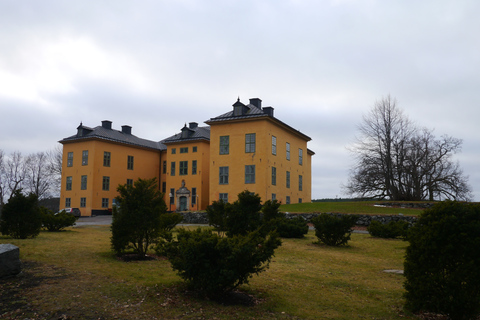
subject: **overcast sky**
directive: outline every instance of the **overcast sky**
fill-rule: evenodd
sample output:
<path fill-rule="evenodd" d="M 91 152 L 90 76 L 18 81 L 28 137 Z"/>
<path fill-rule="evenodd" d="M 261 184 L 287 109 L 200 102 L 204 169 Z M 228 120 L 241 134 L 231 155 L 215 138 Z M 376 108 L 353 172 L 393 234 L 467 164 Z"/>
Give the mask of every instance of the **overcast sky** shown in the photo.
<path fill-rule="evenodd" d="M 314 151 L 312 198 L 345 197 L 340 186 L 346 183 L 352 159 L 346 148 L 353 142 L 363 115 L 369 111 L 376 101 L 389 94 L 397 99 L 399 107 L 418 125 L 433 129 L 438 137 L 444 134 L 463 139 L 463 151 L 455 156 L 469 179 L 476 201 L 480 201 L 480 18 L 480 0 L 389 1 L 363 0 L 312 1 L 294 0 L 251 1 L 245 0 L 98 1 L 0 0 L 0 148 L 7 152 L 20 151 L 25 154 L 53 149 L 60 139 L 75 134 L 79 122 L 95 128 L 103 120 L 113 120 L 113 128 L 120 130 L 122 125 L 131 125 L 133 135 L 152 140 L 160 140 L 180 131 L 185 122 L 203 122 L 230 110 L 238 96 L 246 104 L 249 98 L 257 97 L 263 100 L 263 106 L 274 106 L 276 117 L 311 137 L 309 148 Z"/>

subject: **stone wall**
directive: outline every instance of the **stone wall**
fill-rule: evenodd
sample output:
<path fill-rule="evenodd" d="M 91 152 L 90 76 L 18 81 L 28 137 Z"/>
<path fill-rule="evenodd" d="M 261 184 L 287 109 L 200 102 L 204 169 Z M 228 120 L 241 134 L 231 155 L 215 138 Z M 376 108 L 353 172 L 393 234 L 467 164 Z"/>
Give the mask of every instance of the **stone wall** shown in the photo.
<path fill-rule="evenodd" d="M 405 216 L 400 214 L 398 215 L 359 215 L 359 219 L 358 219 L 356 224 L 360 226 L 369 226 L 372 220 L 376 220 L 382 223 L 388 223 L 391 221 L 396 221 L 403 220 L 408 222 L 411 224 L 415 223 L 418 217 L 412 216 Z M 181 224 L 208 224 L 208 217 L 206 212 L 181 212 L 184 218 Z M 291 214 L 286 214 L 287 218 L 293 218 L 299 216 L 303 217 L 305 220 L 309 221 L 313 218 L 319 215 L 321 213 L 293 213 Z M 328 213 L 326 214 L 338 216 L 344 215 L 339 213 Z"/>

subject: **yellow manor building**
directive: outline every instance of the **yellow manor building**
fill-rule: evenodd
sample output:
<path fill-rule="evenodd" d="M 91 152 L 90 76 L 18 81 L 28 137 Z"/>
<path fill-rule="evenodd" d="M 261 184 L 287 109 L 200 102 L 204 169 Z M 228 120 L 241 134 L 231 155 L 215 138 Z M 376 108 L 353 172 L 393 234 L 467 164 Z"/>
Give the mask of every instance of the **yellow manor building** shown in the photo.
<path fill-rule="evenodd" d="M 236 201 L 238 193 L 248 190 L 259 194 L 263 201 L 276 199 L 282 203 L 311 202 L 311 159 L 314 152 L 306 147 L 311 138 L 274 117 L 274 110 L 271 106 L 262 108 L 260 99 L 254 97 L 247 106 L 238 99 L 229 112 L 205 121 L 208 126 L 199 126 L 195 121 L 185 125 L 178 134 L 157 142 L 135 137 L 130 126 L 124 125 L 121 130 L 112 129 L 112 122 L 105 120 L 100 127 L 91 128 L 80 124 L 77 128 L 77 133 L 60 141 L 63 145 L 62 178 L 60 208 L 79 208 L 82 216 L 108 214 L 115 203 L 118 185 L 131 185 L 139 178 L 147 179 L 156 178 L 170 211 L 203 210 L 215 200 Z"/>

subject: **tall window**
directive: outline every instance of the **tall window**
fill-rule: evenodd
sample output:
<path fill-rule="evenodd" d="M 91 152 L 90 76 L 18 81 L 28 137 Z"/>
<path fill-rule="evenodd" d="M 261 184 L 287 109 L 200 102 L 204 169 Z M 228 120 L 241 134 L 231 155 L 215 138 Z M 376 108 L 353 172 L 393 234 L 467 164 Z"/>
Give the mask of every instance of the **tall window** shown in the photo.
<path fill-rule="evenodd" d="M 298 201 L 298 203 L 302 203 L 302 198 L 299 198 Z"/>
<path fill-rule="evenodd" d="M 172 148 L 171 150 L 171 154 L 176 154 L 176 148 Z"/>
<path fill-rule="evenodd" d="M 272 193 L 272 201 L 275 200 L 276 200 L 276 194 L 274 193 Z"/>
<path fill-rule="evenodd" d="M 194 153 L 197 152 L 197 146 L 193 146 L 192 148 L 192 152 Z"/>
<path fill-rule="evenodd" d="M 219 193 L 219 200 L 221 200 L 226 203 L 228 202 L 228 193 Z"/>
<path fill-rule="evenodd" d="M 286 196 L 286 204 L 290 204 L 290 196 Z"/>
<path fill-rule="evenodd" d="M 180 161 L 179 166 L 179 175 L 188 175 L 188 161 Z"/>
<path fill-rule="evenodd" d="M 171 169 L 170 174 L 171 176 L 175 176 L 176 167 L 175 162 L 171 162 Z"/>
<path fill-rule="evenodd" d="M 109 203 L 109 199 L 107 198 L 102 198 L 102 208 L 108 208 Z"/>
<path fill-rule="evenodd" d="M 72 167 L 73 165 L 73 152 L 68 152 L 67 157 L 67 167 Z"/>
<path fill-rule="evenodd" d="M 103 166 L 106 167 L 110 167 L 110 158 L 111 156 L 110 152 L 106 151 L 104 151 L 103 154 Z"/>
<path fill-rule="evenodd" d="M 170 203 L 171 205 L 174 204 L 175 190 L 176 189 L 172 188 L 170 190 Z"/>
<path fill-rule="evenodd" d="M 163 161 L 163 174 L 166 174 L 167 168 L 167 161 Z"/>
<path fill-rule="evenodd" d="M 164 182 L 166 181 L 162 182 L 162 193 L 166 193 L 166 182 Z"/>
<path fill-rule="evenodd" d="M 245 152 L 248 153 L 255 153 L 255 145 L 256 135 L 255 133 L 245 134 Z"/>
<path fill-rule="evenodd" d="M 196 175 L 197 173 L 197 160 L 192 160 L 192 175 Z"/>
<path fill-rule="evenodd" d="M 71 206 L 71 198 L 65 198 L 65 208 L 70 208 Z"/>
<path fill-rule="evenodd" d="M 229 167 L 227 166 L 223 166 L 225 167 L 219 167 L 219 184 L 228 184 L 229 178 Z"/>
<path fill-rule="evenodd" d="M 299 149 L 299 165 L 303 165 L 303 150 L 301 149 Z"/>
<path fill-rule="evenodd" d="M 106 176 L 103 176 L 102 183 L 102 190 L 107 191 L 109 191 L 110 181 L 110 177 Z"/>
<path fill-rule="evenodd" d="M 192 206 L 196 204 L 197 193 L 197 189 L 196 188 L 192 188 L 192 198 L 191 202 Z"/>
<path fill-rule="evenodd" d="M 246 165 L 245 168 L 245 183 L 247 184 L 251 184 L 255 183 L 255 165 Z"/>
<path fill-rule="evenodd" d="M 290 173 L 288 170 L 286 173 L 286 187 L 289 188 L 290 188 Z"/>
<path fill-rule="evenodd" d="M 277 143 L 276 139 L 277 140 L 275 136 L 272 136 L 272 154 L 275 155 L 277 154 Z"/>
<path fill-rule="evenodd" d="M 220 136 L 220 149 L 219 153 L 222 154 L 229 154 L 229 136 Z"/>
<path fill-rule="evenodd" d="M 286 159 L 289 160 L 290 160 L 290 143 L 287 142 L 286 145 Z"/>
<path fill-rule="evenodd" d="M 129 170 L 133 170 L 134 166 L 134 156 L 130 156 L 130 154 L 127 158 L 127 169 Z"/>
<path fill-rule="evenodd" d="M 303 176 L 301 175 L 299 175 L 299 191 L 303 191 Z"/>
<path fill-rule="evenodd" d="M 132 187 L 133 185 L 133 179 L 127 179 L 126 185 L 128 186 L 126 187 Z"/>
<path fill-rule="evenodd" d="M 86 199 L 87 198 L 84 197 L 80 198 L 80 207 L 86 207 Z"/>
<path fill-rule="evenodd" d="M 271 184 L 274 185 L 276 185 L 276 167 L 272 167 L 272 180 Z"/>
<path fill-rule="evenodd" d="M 83 152 L 82 150 L 82 166 L 88 165 L 88 150 L 84 150 Z"/>
<path fill-rule="evenodd" d="M 86 190 L 87 188 L 87 177 L 86 175 L 82 175 L 81 178 L 81 190 Z"/>
<path fill-rule="evenodd" d="M 66 176 L 66 190 L 72 190 L 72 176 L 68 176 L 67 178 Z"/>

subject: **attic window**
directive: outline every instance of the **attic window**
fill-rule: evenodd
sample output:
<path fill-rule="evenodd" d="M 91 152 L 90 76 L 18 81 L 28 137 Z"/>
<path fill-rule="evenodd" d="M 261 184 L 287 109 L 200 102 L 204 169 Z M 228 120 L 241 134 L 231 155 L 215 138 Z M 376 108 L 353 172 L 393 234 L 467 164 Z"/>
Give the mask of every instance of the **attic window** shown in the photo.
<path fill-rule="evenodd" d="M 243 106 L 239 105 L 240 106 L 234 106 L 234 116 L 240 116 L 244 113 L 242 112 L 243 110 Z"/>

